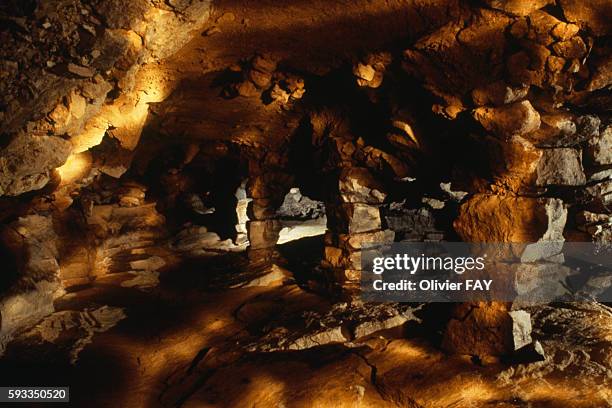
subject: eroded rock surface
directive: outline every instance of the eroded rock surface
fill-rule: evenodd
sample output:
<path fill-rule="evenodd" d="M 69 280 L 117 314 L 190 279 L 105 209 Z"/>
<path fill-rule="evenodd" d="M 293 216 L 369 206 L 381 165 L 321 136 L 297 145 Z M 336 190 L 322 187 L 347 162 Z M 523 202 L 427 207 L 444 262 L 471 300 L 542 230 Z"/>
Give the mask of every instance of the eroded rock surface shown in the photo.
<path fill-rule="evenodd" d="M 46 374 L 43 366 L 24 374 L 15 368 L 30 362 L 55 361 L 60 379 L 75 382 L 76 401 L 99 402 L 101 406 L 244 406 L 541 406 L 601 408 L 610 404 L 609 309 L 598 304 L 525 306 L 494 302 L 443 307 L 360 303 L 361 247 L 370 243 L 453 241 L 551 244 L 544 255 L 529 246 L 521 253 L 522 260 L 550 259 L 546 267 L 525 267 L 520 285 L 535 291 L 557 289 L 533 287 L 533 278 L 566 273 L 558 256 L 558 243 L 589 240 L 604 248 L 611 240 L 612 169 L 609 113 L 611 74 L 608 40 L 610 8 L 606 1 L 428 1 L 284 2 L 70 0 L 9 2 L 1 5 L 0 118 L 4 140 L 0 148 L 0 211 L 7 280 L 0 281 L 0 344 L 8 350 L 2 361 L 16 380 Z M 110 372 L 93 385 L 91 372 Z M 610 285 L 595 278 L 590 285 Z"/>

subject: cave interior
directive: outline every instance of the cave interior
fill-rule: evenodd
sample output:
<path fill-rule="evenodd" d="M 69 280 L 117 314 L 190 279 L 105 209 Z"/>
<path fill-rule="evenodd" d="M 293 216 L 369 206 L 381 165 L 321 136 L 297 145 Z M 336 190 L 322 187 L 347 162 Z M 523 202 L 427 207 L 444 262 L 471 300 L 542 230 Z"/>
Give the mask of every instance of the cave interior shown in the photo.
<path fill-rule="evenodd" d="M 508 243 L 555 241 L 592 243 L 606 248 L 612 241 L 612 22 L 612 3 L 608 0 L 6 0 L 0 6 L 0 255 L 4 265 L 0 278 L 0 386 L 70 386 L 71 404 L 86 407 L 471 407 L 612 408 L 612 310 L 606 302 L 560 302 L 530 305 L 510 302 L 423 303 L 365 302 L 360 298 L 361 248 L 369 243 L 453 242 Z M 609 289 L 612 279 L 590 282 Z M 533 266 L 530 277 L 545 272 Z"/>

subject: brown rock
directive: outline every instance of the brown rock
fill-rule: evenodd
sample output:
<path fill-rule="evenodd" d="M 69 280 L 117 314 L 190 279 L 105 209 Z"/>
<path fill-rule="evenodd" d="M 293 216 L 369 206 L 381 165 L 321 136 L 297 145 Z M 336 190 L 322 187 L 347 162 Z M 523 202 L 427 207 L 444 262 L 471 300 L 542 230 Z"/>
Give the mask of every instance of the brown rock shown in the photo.
<path fill-rule="evenodd" d="M 272 58 L 268 56 L 260 55 L 256 55 L 251 62 L 251 66 L 256 70 L 267 73 L 271 73 L 275 71 L 277 66 L 276 62 Z"/>
<path fill-rule="evenodd" d="M 255 198 L 248 205 L 247 209 L 247 213 L 248 217 L 254 220 L 264 220 L 273 218 L 276 214 L 276 207 L 272 200 L 267 199 Z"/>
<path fill-rule="evenodd" d="M 346 270 L 359 271 L 361 270 L 361 251 L 354 251 L 352 252 L 333 247 L 325 247 L 325 259 L 329 264 L 333 268 Z"/>
<path fill-rule="evenodd" d="M 608 125 L 601 134 L 591 139 L 586 150 L 585 150 L 587 158 L 593 163 L 599 165 L 612 165 L 612 125 Z"/>
<path fill-rule="evenodd" d="M 559 72 L 564 68 L 566 60 L 560 57 L 552 55 L 548 57 L 547 62 L 547 69 L 552 72 Z"/>
<path fill-rule="evenodd" d="M 366 155 L 366 165 L 370 168 L 376 171 L 392 173 L 395 177 L 402 178 L 410 175 L 410 169 L 406 163 L 394 156 L 379 149 L 367 145 L 363 150 Z"/>
<path fill-rule="evenodd" d="M 375 206 L 359 203 L 352 203 L 350 204 L 344 204 L 338 207 L 330 208 L 330 214 L 328 217 L 328 223 L 331 229 L 343 233 L 348 233 L 352 234 L 377 230 L 381 229 L 381 221 L 379 208 Z"/>
<path fill-rule="evenodd" d="M 530 57 L 530 66 L 529 66 L 531 70 L 539 71 L 544 69 L 546 65 L 547 60 L 551 53 L 548 48 L 535 43 L 531 43 L 525 48 Z"/>
<path fill-rule="evenodd" d="M 374 68 L 370 65 L 365 65 L 361 63 L 358 63 L 353 69 L 353 73 L 357 78 L 362 79 L 369 82 L 373 80 L 376 72 Z"/>
<path fill-rule="evenodd" d="M 586 195 L 592 199 L 597 201 L 605 206 L 612 203 L 612 180 L 606 180 L 588 187 L 585 190 Z"/>
<path fill-rule="evenodd" d="M 0 238 L 4 247 L 10 249 L 17 257 L 17 269 L 18 279 L 4 295 L 0 302 L 0 350 L 4 350 L 4 346 L 14 332 L 27 324 L 38 320 L 54 311 L 54 300 L 64 293 L 59 282 L 60 267 L 58 262 L 59 258 L 59 238 L 54 229 L 52 218 L 38 215 L 30 215 L 19 219 L 8 226 L 4 226 L 0 232 Z"/>
<path fill-rule="evenodd" d="M 583 185 L 587 182 L 582 165 L 582 156 L 579 150 L 568 148 L 554 148 L 552 149 L 544 149 L 537 168 L 537 186 L 544 186 L 556 185 L 563 186 L 574 186 Z"/>
<path fill-rule="evenodd" d="M 291 95 L 285 90 L 277 84 L 275 84 L 270 92 L 270 96 L 273 100 L 278 102 L 282 104 L 284 104 L 288 103 Z"/>
<path fill-rule="evenodd" d="M 555 26 L 562 22 L 544 10 L 536 10 L 528 16 L 528 18 L 530 25 L 530 29 L 528 35 L 528 39 L 541 45 L 547 46 L 551 44 L 554 40 L 551 32 Z"/>
<path fill-rule="evenodd" d="M 476 194 L 461 205 L 458 217 L 453 224 L 455 229 L 464 242 L 519 243 L 535 242 L 546 235 L 551 236 L 558 236 L 562 234 L 567 214 L 560 200 L 554 199 L 500 196 L 485 194 Z"/>
<path fill-rule="evenodd" d="M 567 41 L 563 41 L 553 44 L 553 50 L 557 55 L 567 59 L 582 58 L 586 54 L 587 50 L 586 45 L 580 37 L 576 36 Z"/>
<path fill-rule="evenodd" d="M 216 22 L 219 24 L 223 24 L 228 23 L 235 21 L 236 18 L 234 13 L 228 12 L 226 12 L 217 18 Z"/>
<path fill-rule="evenodd" d="M 352 167 L 343 170 L 339 178 L 339 190 L 341 197 L 344 202 L 357 203 L 364 203 L 375 204 L 382 203 L 386 197 L 386 193 L 384 193 L 381 185 L 377 182 L 366 168 Z"/>
<path fill-rule="evenodd" d="M 592 91 L 604 88 L 612 84 L 612 56 L 607 56 L 599 60 L 594 62 L 595 68 L 590 81 L 587 87 L 587 91 Z"/>
<path fill-rule="evenodd" d="M 118 140 L 112 137 L 105 136 L 100 144 L 92 148 L 91 151 L 95 167 L 101 172 L 115 178 L 119 178 L 127 171 L 131 164 L 134 152 L 123 148 Z"/>
<path fill-rule="evenodd" d="M 520 135 L 535 131 L 540 127 L 540 115 L 533 107 L 529 101 L 524 101 L 496 108 L 490 108 L 486 107 L 478 108 L 474 111 L 474 116 L 483 126 L 487 130 L 501 137 L 509 137 L 513 135 Z"/>
<path fill-rule="evenodd" d="M 292 176 L 286 173 L 276 172 L 271 171 L 264 174 L 256 176 L 250 178 L 247 184 L 247 191 L 250 197 L 255 198 L 270 198 L 282 200 L 289 188 L 292 181 Z"/>
<path fill-rule="evenodd" d="M 477 88 L 472 92 L 472 97 L 476 106 L 490 105 L 499 106 L 515 102 L 526 97 L 529 90 L 529 86 L 512 87 L 502 81 L 498 81 L 493 83 Z"/>
<path fill-rule="evenodd" d="M 271 248 L 276 245 L 281 227 L 280 223 L 276 220 L 266 220 L 262 221 L 251 221 L 247 222 L 248 238 L 250 242 L 250 248 L 255 249 Z"/>
<path fill-rule="evenodd" d="M 95 75 L 95 71 L 90 68 L 79 65 L 74 64 L 70 62 L 67 66 L 67 70 L 71 73 L 78 76 L 82 77 L 87 78 L 93 77 Z"/>
<path fill-rule="evenodd" d="M 579 31 L 579 27 L 575 24 L 561 22 L 554 27 L 552 31 L 552 35 L 559 40 L 564 41 L 568 40 L 576 35 Z"/>
<path fill-rule="evenodd" d="M 340 234 L 339 239 L 340 245 L 348 249 L 354 250 L 358 250 L 362 248 L 362 246 L 372 243 L 390 243 L 394 241 L 395 233 L 393 230 L 386 230 L 382 231 L 370 232 L 354 234 Z"/>
<path fill-rule="evenodd" d="M 507 12 L 515 15 L 522 16 L 526 16 L 534 11 L 542 8 L 549 4 L 553 3 L 553 0 L 485 0 L 488 5 L 493 8 Z"/>
<path fill-rule="evenodd" d="M 58 137 L 42 136 L 35 136 L 27 134 L 20 134 L 5 148 L 0 153 L 0 195 L 6 195 L 15 196 L 30 191 L 42 188 L 49 181 L 50 171 L 64 164 L 70 153 L 72 147 L 70 142 Z"/>
<path fill-rule="evenodd" d="M 257 70 L 253 69 L 248 72 L 248 79 L 252 82 L 259 88 L 265 88 L 269 86 L 273 77 L 270 73 L 264 72 Z"/>
<path fill-rule="evenodd" d="M 529 312 L 521 311 L 509 311 L 507 304 L 493 302 L 489 303 L 481 302 L 477 303 L 467 303 L 457 306 L 453 313 L 453 317 L 448 324 L 444 336 L 442 345 L 445 350 L 454 353 L 483 357 L 508 355 L 531 342 L 531 324 Z"/>
<path fill-rule="evenodd" d="M 249 81 L 245 81 L 241 82 L 236 85 L 236 89 L 237 93 L 241 96 L 248 97 L 255 96 L 259 95 L 259 92 L 253 82 Z"/>
<path fill-rule="evenodd" d="M 330 246 L 326 246 L 324 250 L 324 259 L 333 267 L 341 267 L 343 259 L 343 253 L 342 249 L 335 247 Z"/>
<path fill-rule="evenodd" d="M 488 144 L 487 148 L 490 152 L 490 164 L 493 176 L 497 184 L 508 190 L 518 192 L 529 189 L 535 182 L 537 165 L 542 154 L 541 149 L 537 149 L 529 142 L 520 136 L 513 136 L 506 140 L 502 140 L 492 137 L 488 138 Z"/>
<path fill-rule="evenodd" d="M 583 29 L 588 29 L 598 36 L 609 35 L 612 31 L 610 21 L 612 21 L 612 9 L 608 0 L 560 0 L 560 4 L 563 10 L 563 14 L 568 21 L 575 22 Z"/>
<path fill-rule="evenodd" d="M 529 26 L 526 19 L 524 18 L 520 18 L 512 24 L 510 31 L 511 35 L 518 39 L 520 39 L 524 38 L 527 34 L 529 30 Z"/>
<path fill-rule="evenodd" d="M 554 145 L 562 140 L 568 140 L 576 134 L 577 128 L 573 115 L 562 113 L 557 113 L 553 114 L 545 114 L 541 115 L 541 127 L 536 131 L 525 136 L 529 141 L 537 145 L 553 146 Z"/>
<path fill-rule="evenodd" d="M 530 56 L 524 51 L 519 51 L 508 58 L 506 63 L 510 78 L 513 83 L 518 84 L 536 85 L 540 86 L 544 80 L 544 71 L 535 71 L 529 69 L 530 63 Z"/>

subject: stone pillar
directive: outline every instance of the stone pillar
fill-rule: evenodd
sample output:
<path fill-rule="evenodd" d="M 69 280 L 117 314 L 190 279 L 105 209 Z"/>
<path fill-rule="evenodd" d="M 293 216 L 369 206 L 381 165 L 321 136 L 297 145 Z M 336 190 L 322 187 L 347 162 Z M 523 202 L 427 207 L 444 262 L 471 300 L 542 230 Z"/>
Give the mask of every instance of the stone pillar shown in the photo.
<path fill-rule="evenodd" d="M 276 214 L 286 194 L 291 187 L 293 179 L 284 168 L 281 152 L 267 152 L 255 155 L 249 162 L 249 179 L 247 185 L 247 193 L 250 200 L 247 212 L 249 219 L 246 224 L 247 234 L 249 241 L 249 246 L 247 250 L 249 261 L 252 267 L 265 269 L 275 263 L 283 263 L 282 258 L 276 248 L 281 226 Z"/>
<path fill-rule="evenodd" d="M 521 266 L 529 277 L 541 276 L 550 270 L 563 271 L 563 267 L 557 264 L 562 258 L 559 253 L 563 242 L 568 210 L 561 198 L 549 198 L 557 190 L 578 188 L 585 183 L 585 176 L 582 166 L 582 155 L 577 146 L 582 138 L 561 138 L 562 130 L 566 128 L 565 119 L 553 127 L 553 119 L 539 113 L 528 100 L 495 107 L 479 107 L 474 112 L 474 116 L 491 135 L 483 137 L 484 151 L 488 152 L 492 171 L 491 182 L 487 192 L 475 194 L 461 204 L 458 217 L 454 223 L 455 230 L 463 241 L 469 242 L 522 244 L 546 241 L 551 252 L 544 258 L 546 262 L 530 263 L 524 260 Z M 520 309 L 520 299 L 506 303 L 494 302 L 475 302 L 456 305 L 446 329 L 442 347 L 451 352 L 475 355 L 480 357 L 508 355 L 525 346 L 535 346 L 530 337 L 531 323 L 529 313 Z"/>
<path fill-rule="evenodd" d="M 330 199 L 326 204 L 328 227 L 328 231 L 325 236 L 325 250 L 322 266 L 325 271 L 327 284 L 331 290 L 347 300 L 356 301 L 359 293 L 361 273 L 361 248 L 364 243 L 373 242 L 393 242 L 394 232 L 390 230 L 383 231 L 379 207 L 387 197 L 382 187 L 367 168 L 358 166 L 351 162 L 343 162 L 339 172 L 330 177 L 330 182 L 335 185 L 330 186 Z"/>

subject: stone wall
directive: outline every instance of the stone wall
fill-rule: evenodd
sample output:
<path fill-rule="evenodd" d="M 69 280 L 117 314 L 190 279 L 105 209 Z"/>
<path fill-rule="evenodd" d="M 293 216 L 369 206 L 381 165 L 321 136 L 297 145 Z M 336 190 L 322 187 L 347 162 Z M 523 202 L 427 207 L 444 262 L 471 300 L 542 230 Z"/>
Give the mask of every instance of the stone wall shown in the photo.
<path fill-rule="evenodd" d="M 480 242 L 575 241 L 609 243 L 611 235 L 612 167 L 612 127 L 609 110 L 611 84 L 609 7 L 605 2 L 576 0 L 440 2 L 405 1 L 354 3 L 361 17 L 348 19 L 344 7 L 309 9 L 308 39 L 287 29 L 287 20 L 265 29 L 229 13 L 211 16 L 211 1 L 170 1 L 60 0 L 0 6 L 8 27 L 0 32 L 4 46 L 0 54 L 0 118 L 4 140 L 0 149 L 0 205 L 6 250 L 15 254 L 15 273 L 3 298 L 2 333 L 9 333 L 26 320 L 49 312 L 62 280 L 66 286 L 85 285 L 108 273 L 158 272 L 178 259 L 246 250 L 250 267 L 265 270 L 284 262 L 277 248 L 283 217 L 312 217 L 323 210 L 307 201 L 283 202 L 293 187 L 324 205 L 328 223 L 321 263 L 311 276 L 325 291 L 356 302 L 361 270 L 359 250 L 367 242 L 463 240 Z M 443 341 L 447 350 L 500 355 L 521 345 L 528 317 L 508 304 L 457 305 Z M 491 324 L 498 330 L 490 337 L 478 338 Z M 233 158 L 215 171 L 210 170 L 223 156 Z M 233 194 L 244 179 L 242 195 Z M 347 35 L 335 40 L 338 27 Z"/>

